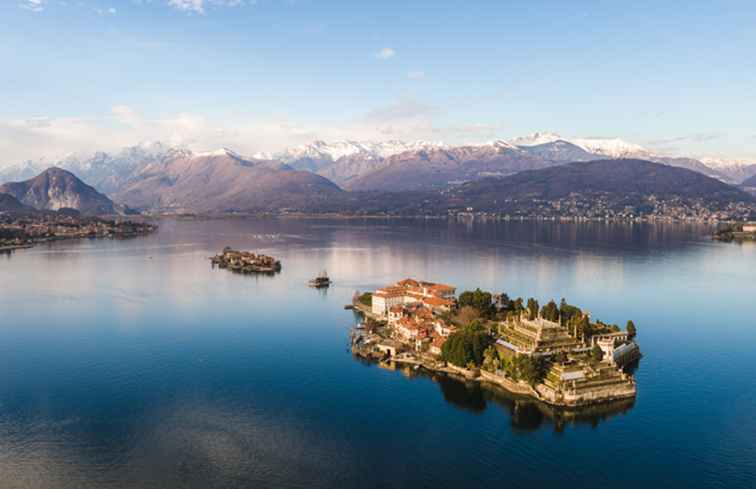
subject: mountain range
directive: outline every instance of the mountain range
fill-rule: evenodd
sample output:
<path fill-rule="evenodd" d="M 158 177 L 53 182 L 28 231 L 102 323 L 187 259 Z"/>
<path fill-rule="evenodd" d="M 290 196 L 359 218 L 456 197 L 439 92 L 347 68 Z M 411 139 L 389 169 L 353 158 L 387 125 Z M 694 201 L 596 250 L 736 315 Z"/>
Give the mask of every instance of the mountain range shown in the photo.
<path fill-rule="evenodd" d="M 400 141 L 371 142 L 347 141 L 328 143 L 321 141 L 275 153 L 262 153 L 243 157 L 230 150 L 221 150 L 247 161 L 278 161 L 293 169 L 315 173 L 328 179 L 347 190 L 424 190 L 491 176 L 502 176 L 524 170 L 544 168 L 570 162 L 625 158 L 640 159 L 690 169 L 731 184 L 740 184 L 756 174 L 756 163 L 693 158 L 655 154 L 639 145 L 616 139 L 590 138 L 565 138 L 553 133 L 541 132 L 507 141 L 498 140 L 483 144 L 453 146 L 444 143 L 423 141 L 407 143 Z M 0 183 L 28 179 L 53 166 L 69 170 L 105 194 L 116 194 L 128 184 L 141 178 L 145 172 L 176 159 L 183 159 L 209 153 L 195 153 L 184 147 L 177 147 L 157 142 L 149 142 L 112 152 L 99 152 L 89 155 L 72 155 L 53 161 L 44 159 L 0 167 Z"/>
<path fill-rule="evenodd" d="M 527 170 L 503 177 L 492 176 L 440 189 L 408 192 L 356 191 L 342 193 L 321 202 L 320 206 L 311 208 L 310 212 L 342 212 L 362 214 L 438 215 L 471 209 L 477 212 L 489 212 L 528 216 L 562 216 L 602 218 L 629 212 L 636 216 L 652 214 L 667 217 L 696 216 L 710 216 L 720 211 L 737 207 L 742 208 L 741 216 L 752 216 L 756 211 L 756 199 L 740 189 L 692 170 L 641 160 L 618 159 L 577 162 L 534 170 Z"/>
<path fill-rule="evenodd" d="M 535 201 L 556 201 L 560 199 L 570 199 L 576 196 L 591 197 L 605 201 L 606 206 L 617 209 L 626 206 L 637 207 L 650 197 L 668 200 L 679 199 L 692 205 L 696 199 L 705 199 L 706 203 L 721 206 L 736 202 L 748 203 L 755 201 L 752 196 L 732 186 L 694 171 L 642 160 L 621 159 L 619 165 L 617 160 L 598 160 L 568 164 L 563 166 L 521 172 L 503 179 L 487 178 L 453 187 L 442 192 L 444 201 L 483 210 L 502 212 L 521 209 Z"/>
<path fill-rule="evenodd" d="M 50 165 L 49 161 L 26 162 L 0 170 L 0 181 L 23 181 L 3 186 L 22 203 L 37 208 L 52 209 L 77 205 L 83 212 L 117 210 L 111 200 L 137 210 L 160 212 L 197 212 L 202 213 L 295 210 L 330 208 L 327 202 L 352 204 L 354 194 L 370 201 L 370 195 L 409 193 L 429 195 L 463 189 L 478 181 L 487 181 L 531 171 L 553 169 L 544 174 L 554 178 L 570 163 L 604 160 L 615 173 L 630 176 L 641 160 L 686 169 L 722 182 L 738 184 L 756 176 L 756 165 L 709 163 L 697 159 L 656 155 L 640 146 L 617 139 L 564 138 L 552 133 L 537 133 L 510 141 L 498 140 L 485 144 L 453 146 L 435 142 L 316 142 L 277 153 L 243 156 L 229 149 L 199 153 L 157 142 L 141 144 L 112 153 L 100 152 L 84 157 L 72 155 L 52 163 L 57 171 L 37 175 Z M 74 174 L 93 187 L 85 189 L 69 179 Z M 108 202 L 93 197 L 92 191 L 108 194 Z M 601 176 L 611 182 L 612 171 Z M 51 178 L 58 178 L 60 185 L 51 185 Z M 81 187 L 81 196 L 73 197 Z"/>

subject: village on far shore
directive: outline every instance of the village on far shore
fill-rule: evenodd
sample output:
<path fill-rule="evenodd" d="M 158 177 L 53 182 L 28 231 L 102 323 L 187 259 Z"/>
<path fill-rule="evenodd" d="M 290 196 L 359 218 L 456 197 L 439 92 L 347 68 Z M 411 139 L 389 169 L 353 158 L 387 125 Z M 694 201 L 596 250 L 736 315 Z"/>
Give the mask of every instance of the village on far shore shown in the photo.
<path fill-rule="evenodd" d="M 35 244 L 63 240 L 93 238 L 123 239 L 147 235 L 154 232 L 157 228 L 156 224 L 119 218 L 111 219 L 99 217 L 83 216 L 77 211 L 69 209 L 60 211 L 17 216 L 0 213 L 0 252 L 9 253 L 17 249 L 32 248 Z"/>
<path fill-rule="evenodd" d="M 562 300 L 560 304 L 552 301 L 541 307 L 535 299 L 511 299 L 505 294 L 494 294 L 480 290 L 464 292 L 456 297 L 456 287 L 408 278 L 370 293 L 356 293 L 351 306 L 363 316 L 363 320 L 352 332 L 352 352 L 357 356 L 391 364 L 404 364 L 501 387 L 511 392 L 532 397 L 554 406 L 576 407 L 636 397 L 636 382 L 626 368 L 641 358 L 640 350 L 634 339 L 637 333 L 634 323 L 628 320 L 625 331 L 614 325 L 592 320 L 589 313 Z"/>

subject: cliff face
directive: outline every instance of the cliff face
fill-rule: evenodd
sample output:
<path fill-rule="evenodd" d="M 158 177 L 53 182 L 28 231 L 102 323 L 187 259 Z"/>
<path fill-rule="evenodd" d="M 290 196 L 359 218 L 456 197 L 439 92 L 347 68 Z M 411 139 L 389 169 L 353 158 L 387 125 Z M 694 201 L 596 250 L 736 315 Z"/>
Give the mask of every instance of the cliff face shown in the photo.
<path fill-rule="evenodd" d="M 107 197 L 83 182 L 70 172 L 57 168 L 50 168 L 34 178 L 21 182 L 8 183 L 0 186 L 0 193 L 5 193 L 14 197 L 23 204 L 38 210 L 57 210 L 68 208 L 77 210 L 84 214 L 94 215 L 103 214 L 112 214 L 116 212 L 112 201 Z"/>

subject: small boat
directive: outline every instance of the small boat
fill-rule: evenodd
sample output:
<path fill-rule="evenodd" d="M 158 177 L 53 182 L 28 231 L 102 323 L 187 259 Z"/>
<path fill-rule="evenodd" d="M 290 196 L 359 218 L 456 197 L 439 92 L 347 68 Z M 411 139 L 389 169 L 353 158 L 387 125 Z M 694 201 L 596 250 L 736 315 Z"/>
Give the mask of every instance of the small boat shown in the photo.
<path fill-rule="evenodd" d="M 331 281 L 327 274 L 328 273 L 324 270 L 320 275 L 310 281 L 309 284 L 311 287 L 320 288 L 326 288 L 331 285 Z"/>

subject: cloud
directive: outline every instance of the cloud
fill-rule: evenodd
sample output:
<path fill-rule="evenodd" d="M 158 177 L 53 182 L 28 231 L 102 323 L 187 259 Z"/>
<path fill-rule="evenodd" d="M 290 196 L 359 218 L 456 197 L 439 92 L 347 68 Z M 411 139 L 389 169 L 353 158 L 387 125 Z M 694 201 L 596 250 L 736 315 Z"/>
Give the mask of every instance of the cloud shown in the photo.
<path fill-rule="evenodd" d="M 255 0 L 168 0 L 168 4 L 169 6 L 181 11 L 203 15 L 206 13 L 207 6 L 228 7 L 237 7 L 244 6 L 248 4 L 254 4 Z"/>
<path fill-rule="evenodd" d="M 702 143 L 716 140 L 722 137 L 721 134 L 713 133 L 696 133 L 698 134 L 661 139 L 649 141 L 648 144 L 652 146 L 666 146 L 683 143 Z"/>
<path fill-rule="evenodd" d="M 396 55 L 396 51 L 393 49 L 389 47 L 385 47 L 378 51 L 375 55 L 378 59 L 379 59 L 385 60 L 393 57 Z"/>
<path fill-rule="evenodd" d="M 97 14 L 103 16 L 114 15 L 118 14 L 116 8 L 110 7 L 111 8 L 103 9 L 98 8 L 94 10 Z"/>
<path fill-rule="evenodd" d="M 411 80 L 419 80 L 425 78 L 425 74 L 424 71 L 410 71 L 407 75 L 407 77 Z"/>
<path fill-rule="evenodd" d="M 132 127 L 137 127 L 141 126 L 142 122 L 141 118 L 133 109 L 128 106 L 124 105 L 117 105 L 111 108 L 111 112 L 121 124 Z"/>
<path fill-rule="evenodd" d="M 432 106 L 421 103 L 409 98 L 405 98 L 383 107 L 376 108 L 368 112 L 365 117 L 366 121 L 379 123 L 390 122 L 428 116 L 438 113 L 438 109 Z"/>
<path fill-rule="evenodd" d="M 19 5 L 21 8 L 29 10 L 35 12 L 40 12 L 45 9 L 46 4 L 46 0 L 22 0 Z"/>
<path fill-rule="evenodd" d="M 444 123 L 446 114 L 443 109 L 412 98 L 401 98 L 352 116 L 334 120 L 313 119 L 306 120 L 281 114 L 263 116 L 255 113 L 215 117 L 190 112 L 172 113 L 150 116 L 140 108 L 125 104 L 115 105 L 106 113 L 73 117 L 51 117 L 43 115 L 22 119 L 0 120 L 0 166 L 44 158 L 54 161 L 71 153 L 87 155 L 97 151 L 114 151 L 146 141 L 160 141 L 167 144 L 187 147 L 195 151 L 205 151 L 227 146 L 243 154 L 278 151 L 288 147 L 310 143 L 315 140 L 337 141 L 342 140 L 380 140 L 397 139 L 408 141 L 440 139 L 452 144 L 489 139 L 502 126 L 473 121 L 469 125 Z"/>

